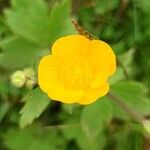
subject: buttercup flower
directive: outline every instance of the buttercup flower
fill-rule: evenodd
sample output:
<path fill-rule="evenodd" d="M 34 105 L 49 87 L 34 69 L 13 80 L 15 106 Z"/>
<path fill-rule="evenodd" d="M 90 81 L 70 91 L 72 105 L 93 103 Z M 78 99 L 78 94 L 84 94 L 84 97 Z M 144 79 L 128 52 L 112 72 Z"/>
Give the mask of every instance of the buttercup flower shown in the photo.
<path fill-rule="evenodd" d="M 83 36 L 79 35 L 72 35 L 60 38 L 56 41 L 52 47 L 52 54 L 46 55 L 48 56 L 43 57 L 39 64 L 38 71 L 38 82 L 40 87 L 51 99 L 59 101 L 66 103 L 70 103 L 89 104 L 95 101 L 100 97 L 106 95 L 109 90 L 109 85 L 107 81 L 108 77 L 114 74 L 116 70 L 116 59 L 114 54 L 110 46 L 104 42 L 99 40 L 90 40 Z"/>

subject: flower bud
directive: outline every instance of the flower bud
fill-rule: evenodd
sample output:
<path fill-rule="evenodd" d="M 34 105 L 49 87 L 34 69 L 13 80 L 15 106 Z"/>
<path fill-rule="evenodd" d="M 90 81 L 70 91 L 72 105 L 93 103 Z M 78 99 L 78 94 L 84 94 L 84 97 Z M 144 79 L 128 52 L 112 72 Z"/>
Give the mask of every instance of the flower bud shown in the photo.
<path fill-rule="evenodd" d="M 26 83 L 26 87 L 29 89 L 32 89 L 36 83 L 36 78 L 34 77 L 27 79 Z"/>
<path fill-rule="evenodd" d="M 26 77 L 26 78 L 30 78 L 34 77 L 35 73 L 32 67 L 27 67 L 29 68 L 25 68 L 23 71 Z"/>
<path fill-rule="evenodd" d="M 18 70 L 16 71 L 12 74 L 10 79 L 12 84 L 16 87 L 18 88 L 22 87 L 25 83 L 26 82 L 26 78 L 24 72 L 20 70 Z"/>
<path fill-rule="evenodd" d="M 27 67 L 29 68 L 25 68 L 23 71 L 26 77 L 26 83 L 25 84 L 28 89 L 32 89 L 36 83 L 35 73 L 32 67 Z"/>

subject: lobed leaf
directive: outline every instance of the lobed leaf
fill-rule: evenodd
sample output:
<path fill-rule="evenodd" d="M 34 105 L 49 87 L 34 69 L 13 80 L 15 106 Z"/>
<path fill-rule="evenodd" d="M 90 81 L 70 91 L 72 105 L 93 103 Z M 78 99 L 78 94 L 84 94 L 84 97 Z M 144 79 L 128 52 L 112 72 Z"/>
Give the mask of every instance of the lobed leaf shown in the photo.
<path fill-rule="evenodd" d="M 21 128 L 25 127 L 27 125 L 32 123 L 34 119 L 38 118 L 46 108 L 49 105 L 50 101 L 46 94 L 43 93 L 40 89 L 41 88 L 36 88 L 36 89 L 26 95 L 23 100 L 25 101 L 25 104 L 21 111 L 21 117 L 20 124 Z"/>

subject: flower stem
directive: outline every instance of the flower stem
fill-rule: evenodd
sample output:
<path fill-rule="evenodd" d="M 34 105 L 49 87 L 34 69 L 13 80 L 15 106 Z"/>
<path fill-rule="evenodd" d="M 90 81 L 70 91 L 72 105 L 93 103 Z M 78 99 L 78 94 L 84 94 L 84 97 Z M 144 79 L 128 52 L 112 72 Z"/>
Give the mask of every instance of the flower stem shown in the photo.
<path fill-rule="evenodd" d="M 119 18 L 121 19 L 125 13 L 129 4 L 130 0 L 122 0 L 120 4 L 119 10 L 118 13 Z"/>
<path fill-rule="evenodd" d="M 107 96 L 117 104 L 126 112 L 136 121 L 143 124 L 143 121 L 146 119 L 144 117 L 140 115 L 137 111 L 134 110 L 124 102 L 124 100 L 118 96 L 117 96 L 113 93 L 110 91 Z"/>

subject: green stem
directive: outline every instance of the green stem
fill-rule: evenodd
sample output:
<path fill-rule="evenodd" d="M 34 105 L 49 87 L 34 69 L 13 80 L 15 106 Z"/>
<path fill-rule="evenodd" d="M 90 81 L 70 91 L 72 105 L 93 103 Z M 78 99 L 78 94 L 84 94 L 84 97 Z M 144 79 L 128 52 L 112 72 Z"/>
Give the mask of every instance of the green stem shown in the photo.
<path fill-rule="evenodd" d="M 144 117 L 140 115 L 137 111 L 133 110 L 130 106 L 125 103 L 123 99 L 117 96 L 112 92 L 110 91 L 107 96 L 111 99 L 117 104 L 126 112 L 136 121 L 143 124 L 143 121 L 146 119 Z"/>

